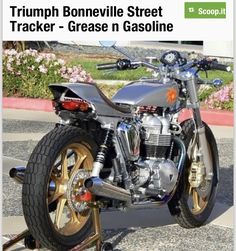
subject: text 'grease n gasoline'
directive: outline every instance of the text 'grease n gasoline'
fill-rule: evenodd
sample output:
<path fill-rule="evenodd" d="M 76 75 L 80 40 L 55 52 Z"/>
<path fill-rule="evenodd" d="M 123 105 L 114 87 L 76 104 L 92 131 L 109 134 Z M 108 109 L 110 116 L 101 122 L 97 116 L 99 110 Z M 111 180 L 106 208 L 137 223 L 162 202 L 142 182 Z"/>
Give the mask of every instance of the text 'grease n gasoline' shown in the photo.
<path fill-rule="evenodd" d="M 10 6 L 12 19 L 10 20 L 11 32 L 52 32 L 57 28 L 71 32 L 108 32 L 106 31 L 118 32 L 122 31 L 129 32 L 173 32 L 173 23 L 160 22 L 159 18 L 163 18 L 164 14 L 163 8 L 159 6 L 155 8 L 142 8 L 138 6 L 129 6 L 125 9 L 114 6 L 107 6 L 103 8 L 73 8 L 69 6 L 64 6 L 60 9 L 53 6 L 49 8 L 29 8 L 25 6 L 17 7 L 19 6 Z M 120 22 L 114 22 L 108 23 L 106 18 L 127 18 Z M 20 22 L 18 18 L 28 18 L 35 17 L 39 19 L 33 22 L 30 18 L 28 22 Z M 133 20 L 137 17 L 140 18 L 148 18 L 146 22 L 137 22 Z M 80 20 L 87 17 L 93 18 L 93 22 L 83 21 Z M 57 18 L 60 18 L 63 17 L 63 25 L 57 23 Z M 104 23 L 100 21 L 104 19 Z"/>

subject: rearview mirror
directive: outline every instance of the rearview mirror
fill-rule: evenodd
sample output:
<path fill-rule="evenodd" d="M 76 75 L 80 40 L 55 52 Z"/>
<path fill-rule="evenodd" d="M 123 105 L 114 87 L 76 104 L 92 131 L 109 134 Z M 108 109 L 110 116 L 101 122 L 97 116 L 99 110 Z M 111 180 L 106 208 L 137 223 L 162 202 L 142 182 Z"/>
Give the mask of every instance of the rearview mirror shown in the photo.
<path fill-rule="evenodd" d="M 215 88 L 216 87 L 221 87 L 223 84 L 223 80 L 218 78 L 216 79 L 215 79 L 212 81 Z"/>
<path fill-rule="evenodd" d="M 116 41 L 99 41 L 100 44 L 105 47 L 113 47 L 116 43 Z"/>

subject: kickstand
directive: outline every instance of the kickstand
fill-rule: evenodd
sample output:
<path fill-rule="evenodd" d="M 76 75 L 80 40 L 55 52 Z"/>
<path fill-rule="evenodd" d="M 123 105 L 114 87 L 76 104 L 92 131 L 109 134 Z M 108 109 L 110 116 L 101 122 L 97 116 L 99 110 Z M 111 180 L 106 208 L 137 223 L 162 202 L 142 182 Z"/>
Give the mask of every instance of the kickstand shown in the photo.
<path fill-rule="evenodd" d="M 24 239 L 24 243 L 25 247 L 32 250 L 38 248 L 40 248 L 40 243 L 36 240 L 33 237 L 30 233 L 28 229 L 26 230 L 25 230 L 21 233 L 17 235 L 5 243 L 3 245 L 3 251 L 4 251 L 11 247 L 20 241 Z"/>
<path fill-rule="evenodd" d="M 3 245 L 3 250 L 6 250 L 17 243 L 18 242 L 20 241 L 29 235 L 30 235 L 30 232 L 27 230 L 26 230 L 21 233 L 17 235 L 5 243 Z"/>
<path fill-rule="evenodd" d="M 94 232 L 91 236 L 87 237 L 84 241 L 73 248 L 69 251 L 81 251 L 92 246 L 92 244 L 96 243 L 96 251 L 112 251 L 113 249 L 112 244 L 108 242 L 102 242 L 102 238 L 101 223 L 100 219 L 99 206 L 95 204 L 91 205 L 92 211 L 92 217 Z M 29 230 L 26 230 L 21 233 L 3 244 L 3 251 L 7 250 L 9 248 L 14 245 L 21 240 L 25 238 L 25 245 L 31 249 L 40 247 L 39 243 L 32 238 L 30 238 L 31 234 L 30 234 Z"/>
<path fill-rule="evenodd" d="M 85 248 L 89 248 L 94 243 L 96 243 L 96 251 L 100 251 L 102 247 L 102 235 L 100 217 L 99 210 L 99 206 L 95 205 L 94 205 L 90 208 L 92 208 L 92 217 L 94 232 L 91 236 L 87 237 L 84 241 L 73 248 L 69 251 L 81 251 L 85 249 Z"/>

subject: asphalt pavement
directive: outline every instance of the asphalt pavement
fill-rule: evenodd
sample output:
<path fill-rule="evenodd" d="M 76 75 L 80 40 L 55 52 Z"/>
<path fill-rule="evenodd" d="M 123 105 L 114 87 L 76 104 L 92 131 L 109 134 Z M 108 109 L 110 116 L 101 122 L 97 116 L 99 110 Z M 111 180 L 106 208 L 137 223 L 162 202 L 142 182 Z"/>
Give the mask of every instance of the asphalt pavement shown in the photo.
<path fill-rule="evenodd" d="M 212 129 L 217 139 L 220 158 L 220 180 L 216 204 L 208 222 L 205 226 L 194 229 L 183 229 L 175 223 L 166 206 L 156 209 L 128 210 L 127 212 L 111 211 L 102 213 L 102 224 L 104 232 L 104 238 L 112 242 L 116 251 L 122 250 L 149 251 L 190 250 L 194 251 L 201 250 L 233 250 L 233 127 L 221 127 L 213 126 Z M 17 184 L 12 180 L 8 176 L 9 169 L 18 165 L 25 165 L 33 149 L 40 138 L 53 128 L 58 119 L 54 113 L 4 109 L 3 112 L 3 215 L 3 242 L 22 231 L 26 228 L 23 216 L 21 204 L 21 185 Z M 14 246 L 11 250 L 25 250 L 22 242 Z"/>

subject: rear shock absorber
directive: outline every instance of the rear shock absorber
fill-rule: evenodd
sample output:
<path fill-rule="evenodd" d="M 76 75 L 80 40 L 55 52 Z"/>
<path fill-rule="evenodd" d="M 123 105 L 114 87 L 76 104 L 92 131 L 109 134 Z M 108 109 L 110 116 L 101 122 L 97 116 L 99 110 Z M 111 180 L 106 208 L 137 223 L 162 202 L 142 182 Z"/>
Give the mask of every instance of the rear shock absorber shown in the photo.
<path fill-rule="evenodd" d="M 105 161 L 108 151 L 112 144 L 113 134 L 113 130 L 111 129 L 106 129 L 106 135 L 105 135 L 103 143 L 100 145 L 99 150 L 97 154 L 96 158 L 93 164 L 93 168 L 91 176 L 94 177 L 99 177 L 100 172 L 102 169 L 104 165 Z"/>

